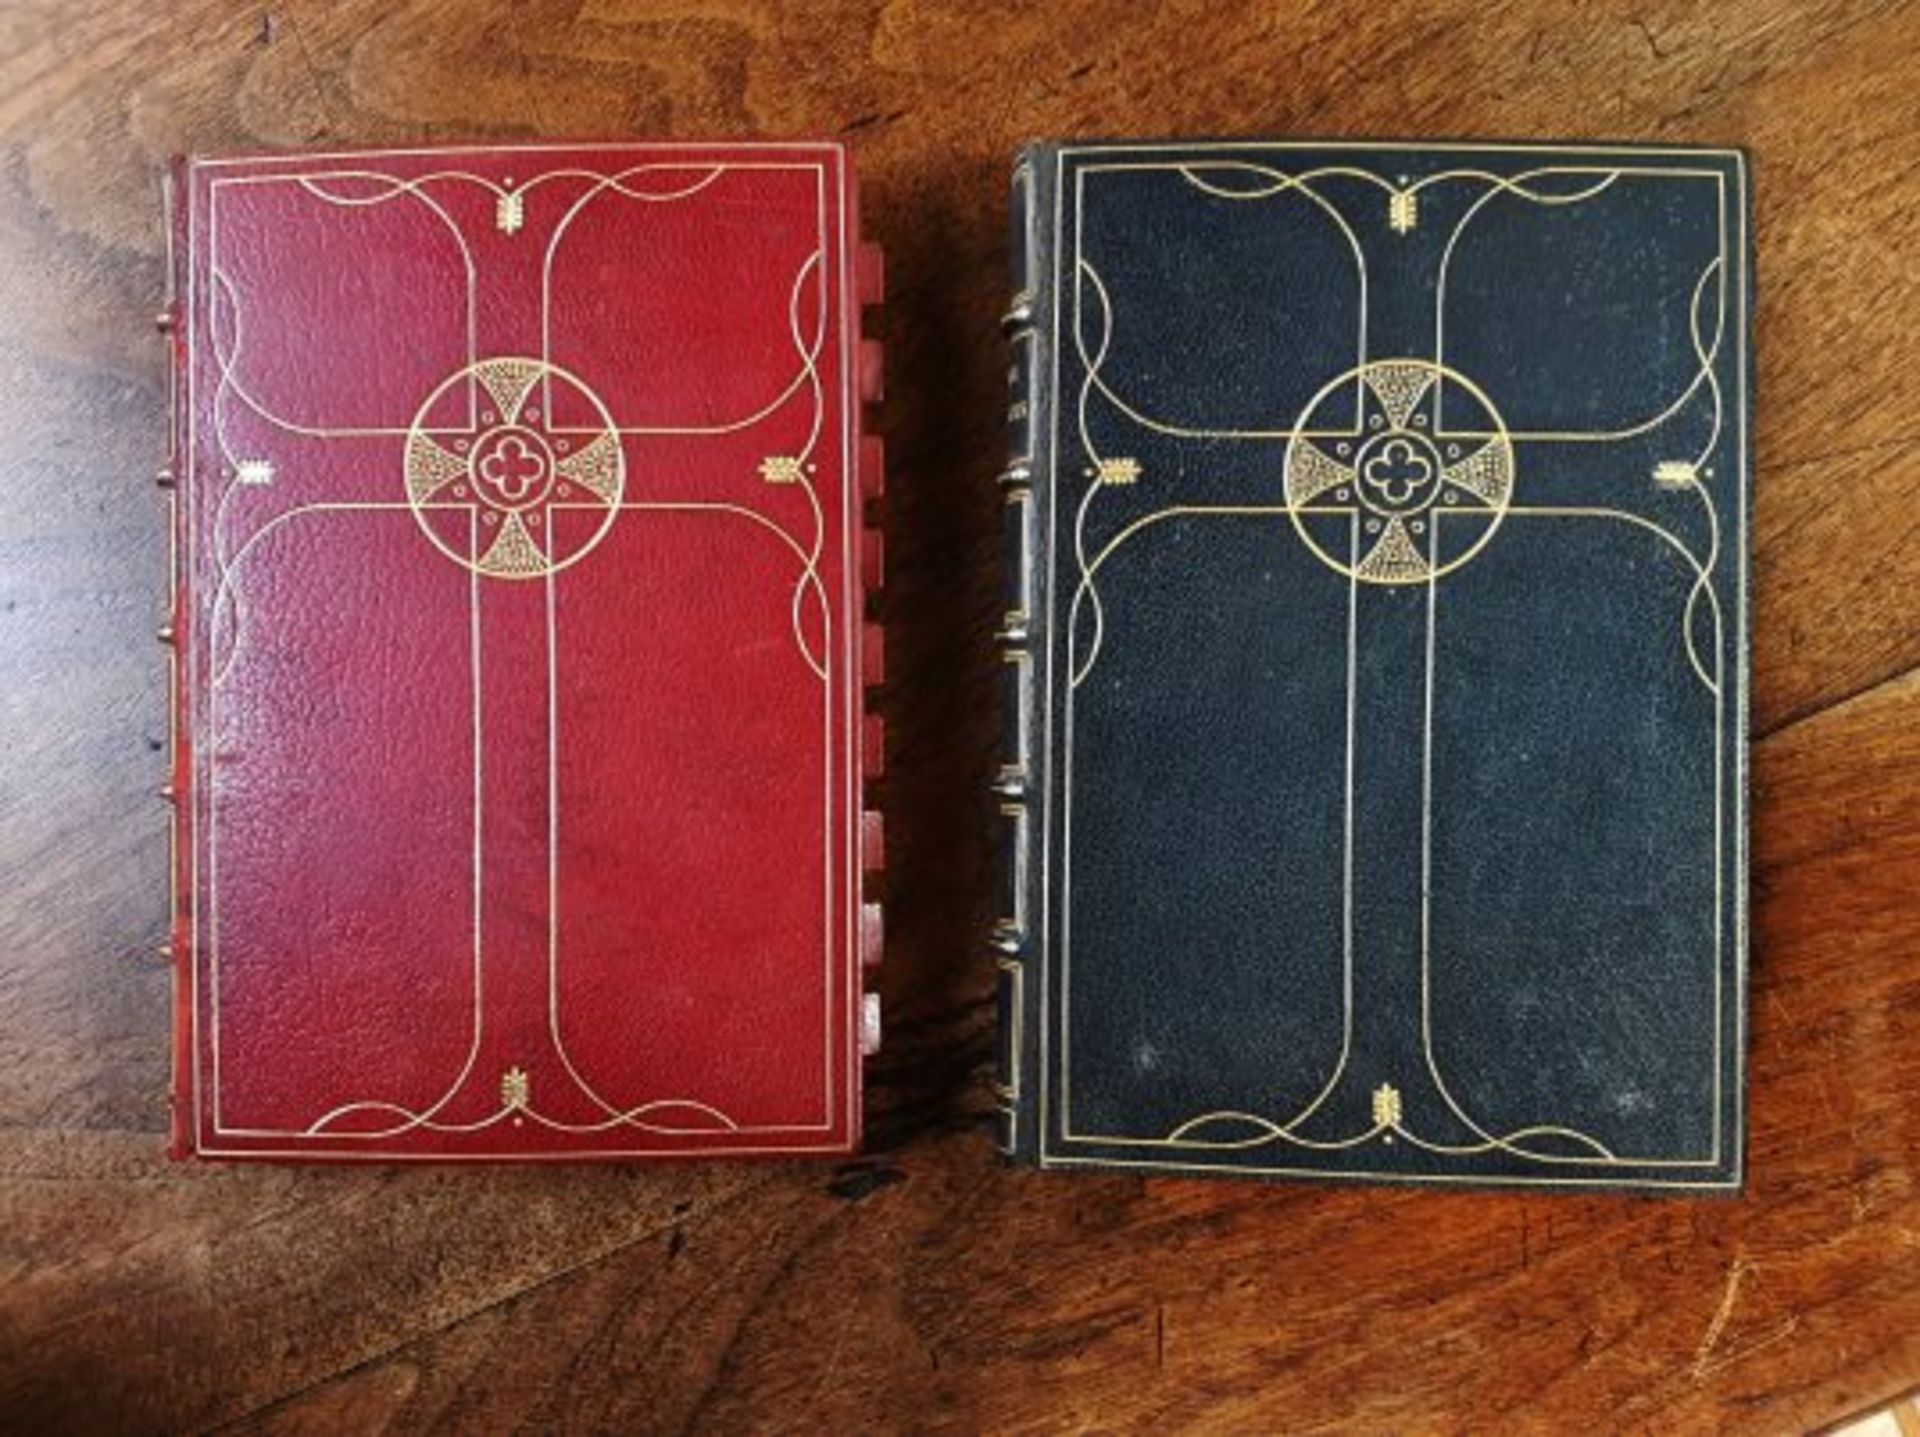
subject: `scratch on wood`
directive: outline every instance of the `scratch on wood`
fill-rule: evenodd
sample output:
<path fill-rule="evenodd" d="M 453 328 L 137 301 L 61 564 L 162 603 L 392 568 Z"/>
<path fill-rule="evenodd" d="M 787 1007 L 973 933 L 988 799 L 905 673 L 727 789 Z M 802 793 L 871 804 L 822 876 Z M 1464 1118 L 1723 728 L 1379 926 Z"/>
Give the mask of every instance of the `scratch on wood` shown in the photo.
<path fill-rule="evenodd" d="M 845 124 L 842 128 L 842 134 L 851 134 L 870 128 L 889 125 L 903 118 L 910 112 L 906 106 L 885 112 L 868 112 L 856 117 Z"/>
<path fill-rule="evenodd" d="M 1742 1256 L 1734 1260 L 1729 1266 L 1726 1283 L 1721 1299 L 1697 1348 L 1692 1367 L 1692 1375 L 1696 1382 L 1703 1381 L 1709 1368 L 1709 1360 L 1723 1333 L 1733 1311 L 1740 1288 L 1751 1264 Z"/>
<path fill-rule="evenodd" d="M 1715 1360 L 1713 1355 L 1727 1327 L 1743 1283 L 1749 1273 L 1757 1270 L 1757 1265 L 1743 1257 L 1738 1257 L 1729 1266 L 1726 1284 L 1719 1304 L 1697 1348 L 1691 1370 L 1695 1384 L 1702 1383 L 1710 1376 L 1790 1336 L 1798 1327 L 1798 1314 L 1791 1314 L 1778 1326 L 1764 1336 Z"/>
<path fill-rule="evenodd" d="M 820 1395 L 834 1390 L 833 1385 L 846 1339 L 848 1328 L 843 1324 L 837 1328 L 826 1361 L 814 1383 L 808 1407 L 817 1407 Z"/>
<path fill-rule="evenodd" d="M 1656 60 L 1663 60 L 1669 57 L 1670 51 L 1662 48 L 1655 33 L 1650 25 L 1639 17 L 1632 17 L 1629 22 L 1639 32 L 1647 47 L 1650 57 Z"/>
<path fill-rule="evenodd" d="M 292 17 L 288 17 L 286 23 L 299 51 L 301 62 L 321 112 L 324 127 L 314 138 L 330 136 L 338 132 L 326 88 L 303 27 Z M 272 34 L 277 34 L 280 23 L 278 17 L 274 17 Z"/>

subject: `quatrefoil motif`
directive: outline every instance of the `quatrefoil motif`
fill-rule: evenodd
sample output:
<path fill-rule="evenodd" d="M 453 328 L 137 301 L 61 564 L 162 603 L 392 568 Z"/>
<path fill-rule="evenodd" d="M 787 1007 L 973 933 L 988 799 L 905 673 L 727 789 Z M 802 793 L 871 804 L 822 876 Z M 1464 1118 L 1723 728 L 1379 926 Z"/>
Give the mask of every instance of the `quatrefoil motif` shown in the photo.
<path fill-rule="evenodd" d="M 1361 480 L 1378 493 L 1386 504 L 1396 507 L 1406 506 L 1416 492 L 1431 484 L 1435 475 L 1434 463 L 1410 439 L 1395 437 L 1388 440 L 1362 464 Z"/>
<path fill-rule="evenodd" d="M 518 503 L 546 478 L 548 467 L 546 457 L 518 434 L 506 434 L 484 455 L 478 466 L 480 476 L 510 503 Z"/>

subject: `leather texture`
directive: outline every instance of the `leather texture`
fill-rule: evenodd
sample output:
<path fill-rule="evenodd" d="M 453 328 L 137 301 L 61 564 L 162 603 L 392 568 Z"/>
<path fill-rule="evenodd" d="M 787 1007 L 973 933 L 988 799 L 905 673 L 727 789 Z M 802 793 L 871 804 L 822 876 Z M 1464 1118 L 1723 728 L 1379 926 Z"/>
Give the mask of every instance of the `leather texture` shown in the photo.
<path fill-rule="evenodd" d="M 526 1159 L 851 1151 L 860 1131 L 862 955 L 879 941 L 862 874 L 880 862 L 878 815 L 864 815 L 865 590 L 881 578 L 862 518 L 881 486 L 877 445 L 860 441 L 861 400 L 879 376 L 859 337 L 860 305 L 879 299 L 878 253 L 859 243 L 853 181 L 837 144 L 528 146 L 195 160 L 178 167 L 174 324 L 178 348 L 176 930 L 179 975 L 174 1147 L 184 1155 L 313 1159 Z"/>
<path fill-rule="evenodd" d="M 1015 451 L 1030 450 L 1031 490 L 1014 466 L 1009 585 L 1008 919 L 1001 924 L 1003 1145 L 1036 1163 L 1262 1175 L 1709 1191 L 1740 1186 L 1744 1129 L 1749 278 L 1745 160 L 1723 150 L 1248 143 L 1040 147 L 1016 171 L 1017 288 L 1035 291 L 1028 322 L 1014 318 Z"/>

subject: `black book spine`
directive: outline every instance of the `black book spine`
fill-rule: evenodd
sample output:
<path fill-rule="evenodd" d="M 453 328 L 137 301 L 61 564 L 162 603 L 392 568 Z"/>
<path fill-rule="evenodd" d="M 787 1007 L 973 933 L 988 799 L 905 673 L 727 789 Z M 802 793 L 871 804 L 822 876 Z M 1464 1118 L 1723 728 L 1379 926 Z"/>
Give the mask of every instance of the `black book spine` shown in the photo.
<path fill-rule="evenodd" d="M 1039 1146 L 1034 1102 L 1039 1036 L 1040 853 L 1044 771 L 1038 680 L 1044 661 L 1048 578 L 1040 561 L 1044 501 L 1050 482 L 1042 440 L 1051 429 L 1044 376 L 1050 369 L 1052 296 L 1046 148 L 1024 150 L 1013 170 L 1010 202 L 1011 300 L 1003 321 L 1008 345 L 1007 461 L 998 479 L 1003 519 L 1003 599 L 999 626 L 1001 745 L 994 782 L 1001 855 L 996 920 L 991 939 L 997 979 L 996 1141 L 1002 1153 L 1017 1161 L 1034 1161 Z"/>

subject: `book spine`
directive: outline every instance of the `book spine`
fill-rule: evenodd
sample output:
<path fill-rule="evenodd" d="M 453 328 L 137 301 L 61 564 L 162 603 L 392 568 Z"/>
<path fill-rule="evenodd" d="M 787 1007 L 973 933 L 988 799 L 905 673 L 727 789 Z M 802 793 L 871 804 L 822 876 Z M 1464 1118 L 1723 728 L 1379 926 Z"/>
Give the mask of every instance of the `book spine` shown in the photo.
<path fill-rule="evenodd" d="M 163 457 L 154 476 L 161 491 L 168 536 L 165 614 L 157 633 L 166 650 L 168 727 L 167 770 L 158 795 L 168 804 L 168 932 L 158 951 L 172 972 L 172 1033 L 169 1093 L 169 1152 L 175 1159 L 189 1155 L 194 1145 L 191 1097 L 192 986 L 191 861 L 191 759 L 183 663 L 190 623 L 183 499 L 192 460 L 187 439 L 187 369 L 190 317 L 186 310 L 188 171 L 185 159 L 175 159 L 162 177 L 164 293 L 154 321 L 166 348 L 168 411 Z"/>
<path fill-rule="evenodd" d="M 849 205 L 855 210 L 848 230 L 857 237 L 853 261 L 853 303 L 850 316 L 858 334 L 858 416 L 854 473 L 861 576 L 861 707 L 853 720 L 860 725 L 858 846 L 860 857 L 860 955 L 859 1052 L 864 1060 L 878 1054 L 882 1038 L 882 1005 L 877 983 L 884 945 L 884 908 L 885 832 L 880 800 L 885 761 L 885 731 L 881 700 L 885 680 L 884 605 L 885 571 L 884 536 L 885 469 L 883 439 L 868 431 L 884 396 L 884 351 L 881 342 L 865 335 L 885 297 L 884 255 L 879 245 L 864 238 L 858 216 L 858 184 L 848 177 Z M 864 1083 L 855 1083 L 856 1094 L 864 1093 Z"/>
<path fill-rule="evenodd" d="M 1051 366 L 1049 322 L 1053 303 L 1047 252 L 1045 147 L 1024 150 L 1013 169 L 1010 205 L 1011 300 L 1003 321 L 1008 347 L 1007 461 L 998 478 L 1003 520 L 1002 607 L 998 635 L 1002 741 L 993 785 L 999 828 L 998 914 L 991 937 L 997 979 L 996 1143 L 1014 1161 L 1032 1161 L 1037 1153 L 1036 1113 L 1032 1095 L 1037 1077 L 1039 994 L 1038 867 L 1035 861 L 1043 756 L 1038 749 L 1037 653 L 1044 650 L 1047 575 L 1039 561 L 1044 498 L 1052 479 L 1045 469 L 1040 440 L 1050 424 L 1043 376 Z"/>

